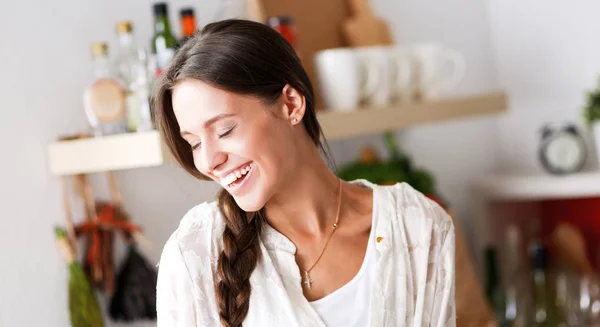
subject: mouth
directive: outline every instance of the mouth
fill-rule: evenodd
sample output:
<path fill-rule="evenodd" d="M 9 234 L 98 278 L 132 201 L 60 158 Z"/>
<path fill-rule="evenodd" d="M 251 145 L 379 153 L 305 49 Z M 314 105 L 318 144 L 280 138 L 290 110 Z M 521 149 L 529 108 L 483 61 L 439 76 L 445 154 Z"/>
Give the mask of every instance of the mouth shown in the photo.
<path fill-rule="evenodd" d="M 224 177 L 221 181 L 221 185 L 225 188 L 230 192 L 237 191 L 243 186 L 253 170 L 253 162 L 244 164 L 231 173 Z"/>

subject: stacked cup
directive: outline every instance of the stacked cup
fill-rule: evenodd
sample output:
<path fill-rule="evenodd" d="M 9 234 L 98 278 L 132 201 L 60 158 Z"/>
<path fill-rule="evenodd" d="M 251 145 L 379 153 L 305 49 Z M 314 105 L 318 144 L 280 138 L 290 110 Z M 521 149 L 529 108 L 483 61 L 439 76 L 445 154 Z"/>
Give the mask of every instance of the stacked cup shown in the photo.
<path fill-rule="evenodd" d="M 461 82 L 465 75 L 466 65 L 465 57 L 458 51 L 435 44 L 419 44 L 406 46 L 379 46 L 356 48 L 341 48 L 329 49 L 318 52 L 315 56 L 315 66 L 321 95 L 328 109 L 339 111 L 351 111 L 361 107 L 376 108 L 384 108 L 394 104 L 410 102 L 419 99 L 435 99 L 454 88 Z"/>

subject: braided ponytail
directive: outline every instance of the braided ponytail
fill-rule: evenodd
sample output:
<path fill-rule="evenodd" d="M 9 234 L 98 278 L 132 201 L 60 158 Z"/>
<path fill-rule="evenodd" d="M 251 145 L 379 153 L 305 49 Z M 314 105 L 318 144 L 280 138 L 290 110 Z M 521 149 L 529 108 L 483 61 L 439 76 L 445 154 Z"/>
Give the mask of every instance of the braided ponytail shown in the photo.
<path fill-rule="evenodd" d="M 248 213 L 242 210 L 227 191 L 221 190 L 218 195 L 219 208 L 226 221 L 226 225 L 223 235 L 223 250 L 219 256 L 217 270 L 219 279 L 216 286 L 217 301 L 221 323 L 226 327 L 240 327 L 248 312 L 251 289 L 249 279 L 261 256 L 259 245 L 259 236 L 264 222 L 262 212 Z"/>

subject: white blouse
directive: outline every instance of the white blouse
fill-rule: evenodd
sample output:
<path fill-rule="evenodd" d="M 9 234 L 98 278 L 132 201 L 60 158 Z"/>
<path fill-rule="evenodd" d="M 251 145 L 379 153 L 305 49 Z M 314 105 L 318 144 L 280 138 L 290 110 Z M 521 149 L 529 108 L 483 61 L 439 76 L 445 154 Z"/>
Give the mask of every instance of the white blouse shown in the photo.
<path fill-rule="evenodd" d="M 353 182 L 372 188 L 379 216 L 375 228 L 376 269 L 374 283 L 372 287 L 369 317 L 371 327 L 409 327 L 440 326 L 452 327 L 456 325 L 454 294 L 454 228 L 451 219 L 440 206 L 405 183 L 401 183 L 391 186 L 380 186 L 361 179 Z M 219 327 L 220 323 L 215 295 L 216 267 L 218 256 L 222 249 L 221 237 L 225 224 L 216 202 L 205 202 L 191 209 L 182 219 L 178 228 L 166 243 L 159 263 L 157 290 L 157 327 Z M 281 326 L 292 327 L 340 327 L 326 325 L 302 292 L 300 271 L 295 260 L 295 246 L 291 241 L 265 223 L 266 227 L 260 239 L 262 258 L 250 278 L 252 288 L 249 311 L 243 325 L 249 327 Z"/>
<path fill-rule="evenodd" d="M 375 228 L 371 228 L 368 240 L 364 259 L 356 275 L 347 283 L 333 292 L 322 298 L 314 301 L 309 302 L 319 315 L 327 326 L 362 327 L 369 326 L 371 299 L 371 294 L 377 273 L 377 257 L 375 247 Z M 374 198 L 372 218 L 372 226 L 376 226 L 378 221 L 379 212 L 377 209 L 377 198 Z"/>

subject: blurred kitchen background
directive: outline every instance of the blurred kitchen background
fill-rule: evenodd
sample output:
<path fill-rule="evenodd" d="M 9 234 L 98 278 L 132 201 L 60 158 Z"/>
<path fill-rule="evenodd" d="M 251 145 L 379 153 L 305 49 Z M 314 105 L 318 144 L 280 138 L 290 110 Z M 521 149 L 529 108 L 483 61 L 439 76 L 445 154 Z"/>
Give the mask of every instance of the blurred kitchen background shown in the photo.
<path fill-rule="evenodd" d="M 406 181 L 445 207 L 457 225 L 457 307 L 460 326 L 528 326 L 600 326 L 600 287 L 597 276 L 600 254 L 600 174 L 596 147 L 600 142 L 600 92 L 596 93 L 600 69 L 600 44 L 595 43 L 600 3 L 589 0 L 577 2 L 518 1 L 284 0 L 172 0 L 164 2 L 143 0 L 105 0 L 9 1 L 2 2 L 0 62 L 4 62 L 0 87 L 3 104 L 0 132 L 5 161 L 0 162 L 4 220 L 0 233 L 0 326 L 155 326 L 153 307 L 155 274 L 162 247 L 188 209 L 215 196 L 218 184 L 194 180 L 172 161 L 154 128 L 149 99 L 152 82 L 188 36 L 212 21 L 235 17 L 260 21 L 279 31 L 296 49 L 311 76 L 319 99 L 318 110 L 339 176 L 346 179 L 365 178 L 382 185 Z"/>

